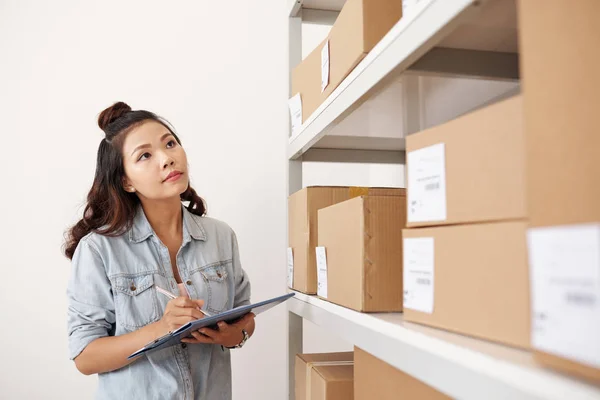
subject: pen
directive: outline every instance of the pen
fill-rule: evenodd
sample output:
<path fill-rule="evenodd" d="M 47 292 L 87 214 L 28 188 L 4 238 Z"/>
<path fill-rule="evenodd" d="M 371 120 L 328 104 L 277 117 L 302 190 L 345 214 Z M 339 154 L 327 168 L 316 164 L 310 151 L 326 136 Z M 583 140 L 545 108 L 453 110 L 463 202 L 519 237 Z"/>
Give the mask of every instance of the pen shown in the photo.
<path fill-rule="evenodd" d="M 160 287 L 156 286 L 156 290 L 160 293 L 161 293 L 171 299 L 175 299 L 177 296 L 170 292 Z M 203 313 L 206 317 L 210 317 L 211 315 L 198 307 L 198 310 Z"/>

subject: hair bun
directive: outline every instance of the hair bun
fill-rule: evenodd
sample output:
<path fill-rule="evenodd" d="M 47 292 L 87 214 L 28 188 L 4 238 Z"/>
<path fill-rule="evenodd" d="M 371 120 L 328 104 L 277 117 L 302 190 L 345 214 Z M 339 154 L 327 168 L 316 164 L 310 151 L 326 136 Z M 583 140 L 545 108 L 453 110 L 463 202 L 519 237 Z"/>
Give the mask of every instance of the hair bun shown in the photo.
<path fill-rule="evenodd" d="M 107 126 L 128 112 L 132 111 L 130 106 L 123 102 L 116 102 L 111 106 L 102 111 L 98 118 L 98 124 L 100 128 L 104 131 Z"/>

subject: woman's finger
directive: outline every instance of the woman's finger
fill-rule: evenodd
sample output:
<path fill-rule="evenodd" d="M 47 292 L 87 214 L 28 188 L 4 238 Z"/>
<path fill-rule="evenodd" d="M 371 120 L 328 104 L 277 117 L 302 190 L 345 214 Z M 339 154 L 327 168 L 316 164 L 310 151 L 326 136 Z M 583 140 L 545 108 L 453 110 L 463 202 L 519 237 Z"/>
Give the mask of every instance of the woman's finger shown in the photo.
<path fill-rule="evenodd" d="M 193 344 L 198 344 L 200 343 L 197 339 L 193 338 L 184 338 L 180 340 L 182 341 L 180 342 L 184 343 Z"/>
<path fill-rule="evenodd" d="M 195 330 L 192 334 L 197 343 L 205 343 L 207 344 L 214 343 L 214 340 L 209 337 L 203 335 L 196 331 Z"/>
<path fill-rule="evenodd" d="M 226 333 L 229 328 L 229 325 L 223 321 L 217 323 L 219 331 L 219 332 L 224 333 Z"/>
<path fill-rule="evenodd" d="M 195 308 L 182 307 L 178 307 L 173 311 L 173 315 L 177 317 L 189 317 L 195 319 L 200 319 L 204 318 L 204 314 L 199 310 Z"/>
<path fill-rule="evenodd" d="M 218 331 L 211 329 L 207 328 L 203 328 L 199 330 L 200 333 L 208 337 L 214 341 L 218 341 L 219 337 L 220 339 L 220 334 Z"/>

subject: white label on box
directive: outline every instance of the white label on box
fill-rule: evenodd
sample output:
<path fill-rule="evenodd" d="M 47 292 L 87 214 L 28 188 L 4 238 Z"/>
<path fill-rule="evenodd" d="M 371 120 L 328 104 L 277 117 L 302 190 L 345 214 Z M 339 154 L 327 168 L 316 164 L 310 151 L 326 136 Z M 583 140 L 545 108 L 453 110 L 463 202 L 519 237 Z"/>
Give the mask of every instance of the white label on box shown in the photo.
<path fill-rule="evenodd" d="M 325 247 L 316 247 L 317 276 L 317 294 L 323 298 L 327 298 L 328 293 L 327 266 L 326 251 Z"/>
<path fill-rule="evenodd" d="M 600 369 L 600 224 L 586 224 L 554 227 L 533 228 L 528 231 L 528 237 L 532 303 L 532 346 L 539 350 L 564 357 Z"/>
<path fill-rule="evenodd" d="M 299 92 L 298 94 L 289 99 L 288 104 L 290 112 L 291 118 L 292 135 L 298 133 L 302 125 L 302 105 L 301 96 Z"/>
<path fill-rule="evenodd" d="M 325 90 L 329 83 L 330 66 L 329 49 L 329 41 L 327 41 L 324 46 L 321 52 L 321 74 L 322 78 L 321 93 Z"/>
<path fill-rule="evenodd" d="M 416 222 L 442 221 L 447 219 L 446 200 L 445 147 L 444 142 L 424 148 L 409 152 L 407 156 L 408 191 L 408 222 Z"/>
<path fill-rule="evenodd" d="M 434 303 L 434 238 L 430 237 L 424 238 L 405 238 L 403 249 L 404 258 L 403 271 L 403 283 L 404 287 L 403 300 L 403 307 L 405 308 L 432 314 L 433 313 Z"/>
<path fill-rule="evenodd" d="M 287 270 L 288 286 L 289 288 L 293 288 L 294 266 L 293 250 L 290 246 L 287 250 Z"/>

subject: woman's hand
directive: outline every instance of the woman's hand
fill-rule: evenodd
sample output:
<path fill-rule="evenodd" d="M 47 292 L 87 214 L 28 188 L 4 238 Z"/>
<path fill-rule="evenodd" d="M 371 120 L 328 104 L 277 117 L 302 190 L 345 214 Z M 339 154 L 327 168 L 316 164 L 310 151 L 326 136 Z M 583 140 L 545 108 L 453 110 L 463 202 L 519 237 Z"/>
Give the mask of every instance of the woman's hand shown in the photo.
<path fill-rule="evenodd" d="M 253 313 L 249 313 L 240 320 L 230 325 L 224 322 L 218 322 L 218 330 L 203 328 L 198 331 L 191 332 L 193 338 L 184 338 L 180 340 L 183 342 L 193 344 L 203 343 L 206 344 L 217 344 L 226 347 L 233 347 L 239 344 L 243 338 L 242 330 L 250 331 L 249 327 L 253 326 L 255 316 Z M 253 332 L 247 332 L 251 335 Z"/>
<path fill-rule="evenodd" d="M 199 310 L 204 304 L 204 300 L 193 300 L 187 297 L 178 297 L 168 302 L 163 315 L 159 322 L 163 328 L 165 333 L 173 331 L 191 321 L 203 318 L 204 314 Z"/>

